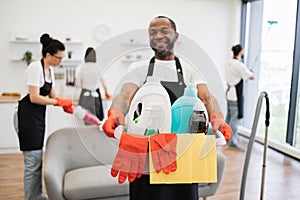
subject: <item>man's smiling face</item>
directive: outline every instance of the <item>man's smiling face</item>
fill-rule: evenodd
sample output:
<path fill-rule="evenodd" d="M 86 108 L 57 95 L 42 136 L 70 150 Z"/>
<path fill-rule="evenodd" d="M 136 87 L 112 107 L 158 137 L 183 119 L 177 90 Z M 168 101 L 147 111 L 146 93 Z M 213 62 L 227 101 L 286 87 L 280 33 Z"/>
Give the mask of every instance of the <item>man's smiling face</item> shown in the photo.
<path fill-rule="evenodd" d="M 177 39 L 178 34 L 177 33 L 172 26 L 169 20 L 165 18 L 156 18 L 151 22 L 148 30 L 150 43 L 151 48 L 154 50 L 157 56 L 163 58 L 173 52 L 174 45 Z"/>

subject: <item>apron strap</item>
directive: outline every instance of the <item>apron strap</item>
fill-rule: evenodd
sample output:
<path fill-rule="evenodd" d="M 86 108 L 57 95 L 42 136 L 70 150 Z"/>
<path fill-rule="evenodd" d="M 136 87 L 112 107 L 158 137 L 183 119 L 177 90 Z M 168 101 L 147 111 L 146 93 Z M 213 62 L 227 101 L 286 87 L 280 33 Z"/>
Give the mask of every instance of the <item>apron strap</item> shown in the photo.
<path fill-rule="evenodd" d="M 175 56 L 176 71 L 177 73 L 178 81 L 179 83 L 183 83 L 183 74 L 181 64 L 178 58 L 178 57 Z M 147 77 L 150 76 L 154 75 L 153 74 L 154 69 L 155 57 L 152 57 L 149 64 L 147 75 Z"/>
<path fill-rule="evenodd" d="M 41 62 L 41 64 L 43 68 L 43 70 L 44 82 L 46 82 L 45 74 L 44 67 L 44 61 L 42 57 Z M 51 82 L 53 82 L 51 74 L 51 70 L 49 67 L 49 73 Z"/>
<path fill-rule="evenodd" d="M 241 79 L 239 83 L 236 85 L 235 86 L 237 96 L 238 108 L 238 119 L 244 118 L 243 117 L 244 110 L 243 106 L 244 102 L 243 93 L 243 79 Z"/>

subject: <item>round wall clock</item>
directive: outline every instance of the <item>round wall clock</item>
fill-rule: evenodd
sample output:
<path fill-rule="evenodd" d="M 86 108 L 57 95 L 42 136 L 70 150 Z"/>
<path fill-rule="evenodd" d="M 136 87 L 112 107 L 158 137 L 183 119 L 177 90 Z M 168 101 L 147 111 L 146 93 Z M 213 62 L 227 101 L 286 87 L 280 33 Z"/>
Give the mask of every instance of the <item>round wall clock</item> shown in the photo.
<path fill-rule="evenodd" d="M 102 42 L 106 40 L 110 37 L 111 33 L 109 27 L 105 25 L 99 25 L 95 27 L 94 31 L 94 35 L 95 39 L 99 42 Z"/>

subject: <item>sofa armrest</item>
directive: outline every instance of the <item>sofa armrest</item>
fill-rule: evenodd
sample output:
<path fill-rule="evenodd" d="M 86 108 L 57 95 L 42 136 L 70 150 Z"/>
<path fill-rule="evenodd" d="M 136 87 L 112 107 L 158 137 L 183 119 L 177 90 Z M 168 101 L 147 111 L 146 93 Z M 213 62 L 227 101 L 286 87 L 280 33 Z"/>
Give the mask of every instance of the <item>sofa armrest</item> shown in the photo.
<path fill-rule="evenodd" d="M 60 135 L 62 134 L 60 133 L 66 131 L 64 130 L 58 130 L 49 136 L 46 146 L 45 157 L 44 166 L 45 164 L 44 171 L 44 175 L 45 185 L 49 199 L 65 200 L 63 199 L 65 199 L 63 195 L 63 183 L 64 175 L 68 169 L 69 158 L 66 154 L 64 147 L 67 146 L 68 141 L 61 139 L 65 136 Z M 72 135 L 72 133 L 68 133 L 68 135 Z"/>
<path fill-rule="evenodd" d="M 46 188 L 49 199 L 61 200 L 64 199 L 63 192 L 63 184 L 64 176 L 67 171 L 84 167 L 97 166 L 105 164 L 111 164 L 116 154 L 118 147 L 118 141 L 115 139 L 109 138 L 95 126 L 86 126 L 82 127 L 66 128 L 55 131 L 49 137 L 46 146 L 44 175 Z"/>

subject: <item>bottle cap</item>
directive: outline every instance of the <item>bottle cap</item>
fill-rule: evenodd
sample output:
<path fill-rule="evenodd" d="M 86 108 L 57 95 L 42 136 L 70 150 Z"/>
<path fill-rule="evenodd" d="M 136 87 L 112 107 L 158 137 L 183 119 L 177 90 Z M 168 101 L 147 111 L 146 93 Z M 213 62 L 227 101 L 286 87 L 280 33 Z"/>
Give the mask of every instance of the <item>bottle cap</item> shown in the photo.
<path fill-rule="evenodd" d="M 124 129 L 124 126 L 123 125 L 119 125 L 114 131 L 114 136 L 116 139 L 120 139 Z"/>
<path fill-rule="evenodd" d="M 153 76 L 147 76 L 147 81 L 145 82 L 150 83 L 160 83 L 160 81 L 159 77 Z"/>
<path fill-rule="evenodd" d="M 187 96 L 191 96 L 196 97 L 197 95 L 197 90 L 195 85 L 191 83 L 188 83 L 184 91 L 184 95 Z"/>
<path fill-rule="evenodd" d="M 193 108 L 193 110 L 198 111 L 205 111 L 205 107 L 203 102 L 196 102 Z"/>

